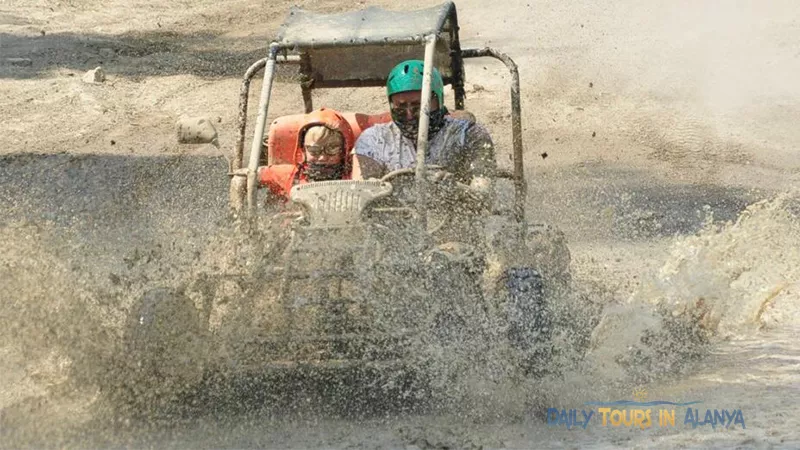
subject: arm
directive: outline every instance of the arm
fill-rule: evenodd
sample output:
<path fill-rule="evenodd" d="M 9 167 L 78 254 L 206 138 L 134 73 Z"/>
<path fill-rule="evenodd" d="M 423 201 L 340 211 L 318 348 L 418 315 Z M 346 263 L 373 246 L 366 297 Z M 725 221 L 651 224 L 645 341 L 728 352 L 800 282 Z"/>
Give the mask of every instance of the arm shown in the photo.
<path fill-rule="evenodd" d="M 351 176 L 353 180 L 366 180 L 372 178 L 379 178 L 386 174 L 385 166 L 369 156 L 356 154 L 353 155 L 352 168 L 352 174 Z"/>
<path fill-rule="evenodd" d="M 497 168 L 495 156 L 494 145 L 489 132 L 481 125 L 476 123 L 469 127 L 466 136 L 466 148 L 469 154 L 468 170 L 471 175 L 471 179 L 469 185 L 469 191 L 479 202 L 487 205 L 491 204 L 493 197 L 493 180 Z"/>
<path fill-rule="evenodd" d="M 376 133 L 374 128 L 369 128 L 362 133 L 356 142 L 353 150 L 352 171 L 352 179 L 358 179 L 379 178 L 386 173 L 386 165 L 379 158 L 379 151 L 383 146 L 383 142 Z"/>

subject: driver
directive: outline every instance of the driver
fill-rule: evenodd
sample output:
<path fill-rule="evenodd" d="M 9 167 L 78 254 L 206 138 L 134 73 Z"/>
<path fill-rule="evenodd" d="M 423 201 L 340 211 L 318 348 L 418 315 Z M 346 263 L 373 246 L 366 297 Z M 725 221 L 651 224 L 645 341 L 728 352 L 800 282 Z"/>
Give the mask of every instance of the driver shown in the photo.
<path fill-rule="evenodd" d="M 309 114 L 306 122 L 298 132 L 297 145 L 297 152 L 303 154 L 303 161 L 298 164 L 280 164 L 259 168 L 259 186 L 268 188 L 271 196 L 284 202 L 288 201 L 291 189 L 294 185 L 311 182 L 350 179 L 352 158 L 349 151 L 353 146 L 354 134 L 347 120 L 334 110 L 322 108 Z"/>
<path fill-rule="evenodd" d="M 459 220 L 452 220 L 441 232 L 437 249 L 457 260 L 484 261 L 484 286 L 491 292 L 505 292 L 507 311 L 511 319 L 509 333 L 516 343 L 528 351 L 535 351 L 534 341 L 547 339 L 550 328 L 541 275 L 533 268 L 526 249 L 515 246 L 516 223 L 508 223 L 509 218 L 492 212 L 495 169 L 496 164 L 492 139 L 485 127 L 470 120 L 459 119 L 449 116 L 444 104 L 443 81 L 439 71 L 433 68 L 431 83 L 432 95 L 430 104 L 428 142 L 425 164 L 440 165 L 463 185 L 467 185 L 467 196 L 460 196 L 463 200 L 447 210 L 446 215 L 460 215 Z M 416 161 L 423 78 L 423 60 L 407 60 L 395 66 L 388 75 L 387 93 L 391 110 L 392 122 L 374 125 L 363 132 L 355 144 L 353 177 L 379 177 L 397 169 L 415 167 Z M 467 210 L 465 214 L 459 214 L 459 210 Z M 539 357 L 530 360 L 535 364 Z"/>
<path fill-rule="evenodd" d="M 379 177 L 397 169 L 414 167 L 416 163 L 417 147 L 423 73 L 423 60 L 407 60 L 395 66 L 388 75 L 387 94 L 391 110 L 392 122 L 374 125 L 363 132 L 355 143 L 354 172 L 357 178 Z M 457 181 L 469 186 L 470 192 L 483 201 L 488 201 L 492 189 L 491 178 L 496 168 L 492 139 L 488 131 L 481 125 L 469 120 L 450 117 L 444 103 L 444 82 L 439 72 L 435 67 L 432 72 L 432 92 L 429 119 L 428 145 L 425 164 L 439 165 L 454 175 Z"/>

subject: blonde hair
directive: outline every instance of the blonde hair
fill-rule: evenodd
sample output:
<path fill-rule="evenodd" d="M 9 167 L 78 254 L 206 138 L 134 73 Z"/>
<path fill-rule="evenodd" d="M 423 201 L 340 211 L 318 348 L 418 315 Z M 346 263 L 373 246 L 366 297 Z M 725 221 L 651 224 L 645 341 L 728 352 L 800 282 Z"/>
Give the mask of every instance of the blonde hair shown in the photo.
<path fill-rule="evenodd" d="M 307 129 L 304 135 L 304 140 L 303 145 L 313 145 L 338 144 L 342 149 L 343 152 L 345 143 L 343 135 L 337 130 L 332 129 L 322 125 L 316 125 Z"/>

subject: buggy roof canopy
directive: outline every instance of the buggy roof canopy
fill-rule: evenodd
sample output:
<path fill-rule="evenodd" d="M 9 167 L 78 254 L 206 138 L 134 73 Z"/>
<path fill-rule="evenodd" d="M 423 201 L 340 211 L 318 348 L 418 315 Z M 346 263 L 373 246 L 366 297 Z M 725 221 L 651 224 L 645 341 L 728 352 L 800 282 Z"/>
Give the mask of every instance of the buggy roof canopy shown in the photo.
<path fill-rule="evenodd" d="M 463 70 L 460 54 L 456 8 L 452 1 L 434 7 L 413 11 L 391 11 L 375 7 L 354 11 L 332 14 L 321 14 L 293 7 L 281 28 L 275 43 L 286 53 L 299 53 L 303 59 L 300 70 L 309 77 L 313 87 L 366 86 L 378 86 L 384 84 L 390 70 L 401 61 L 409 59 L 423 59 L 425 38 L 430 35 L 437 35 L 435 62 L 447 85 L 460 78 Z"/>

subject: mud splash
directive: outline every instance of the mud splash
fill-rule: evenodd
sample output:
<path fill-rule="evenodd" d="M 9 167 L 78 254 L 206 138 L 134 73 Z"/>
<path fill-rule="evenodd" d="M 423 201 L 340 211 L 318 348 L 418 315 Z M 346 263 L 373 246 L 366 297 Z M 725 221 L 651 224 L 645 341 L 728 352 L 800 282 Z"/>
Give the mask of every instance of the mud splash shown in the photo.
<path fill-rule="evenodd" d="M 709 222 L 698 235 L 678 240 L 653 287 L 660 296 L 651 291 L 642 294 L 680 311 L 695 303 L 702 301 L 708 311 L 708 326 L 725 335 L 800 323 L 800 298 L 798 292 L 800 277 L 800 221 L 798 217 L 798 195 L 786 193 L 772 200 L 766 200 L 749 206 L 735 222 L 721 225 Z"/>
<path fill-rule="evenodd" d="M 751 204 L 733 221 L 717 223 L 709 212 L 704 227 L 693 235 L 675 238 L 660 270 L 624 303 L 609 305 L 602 321 L 594 331 L 591 351 L 589 356 L 591 371 L 605 380 L 626 380 L 629 384 L 650 382 L 661 377 L 684 373 L 699 362 L 716 345 L 733 338 L 751 335 L 756 332 L 795 326 L 800 322 L 800 298 L 797 284 L 800 277 L 800 227 L 797 193 L 786 193 L 771 199 Z"/>
<path fill-rule="evenodd" d="M 98 419 L 103 388 L 119 381 L 120 373 L 111 370 L 130 302 L 154 284 L 180 284 L 205 271 L 219 271 L 234 264 L 241 248 L 230 247 L 232 231 L 213 220 L 204 223 L 202 233 L 187 231 L 184 220 L 165 220 L 163 216 L 152 216 L 147 229 L 132 242 L 118 240 L 124 231 L 54 220 L 21 221 L 8 214 L 0 231 L 3 252 L 0 258 L 0 293 L 5 300 L 2 304 L 3 370 L 8 375 L 0 394 L 4 428 L 19 445 L 90 442 L 100 445 L 131 445 L 188 446 L 194 433 L 219 433 L 226 437 L 237 434 L 237 417 L 247 416 L 245 427 L 262 430 L 265 440 L 250 441 L 246 432 L 237 443 L 258 442 L 266 446 L 278 441 L 288 446 L 329 446 L 335 434 L 319 437 L 319 442 L 300 437 L 306 423 L 329 419 L 299 415 L 286 426 L 299 434 L 276 436 L 277 414 L 257 406 L 235 414 L 218 416 L 231 427 L 203 422 L 218 420 L 207 411 L 193 419 L 171 417 L 157 425 L 108 423 Z M 564 372 L 552 378 L 526 383 L 499 377 L 491 386 L 475 377 L 464 379 L 461 393 L 475 393 L 454 417 L 426 423 L 413 418 L 393 419 L 370 424 L 372 432 L 334 442 L 334 446 L 379 440 L 389 446 L 432 446 L 445 441 L 463 446 L 483 443 L 497 447 L 515 446 L 513 439 L 501 438 L 519 427 L 538 426 L 526 421 L 537 409 L 556 397 L 561 401 L 584 400 L 646 382 L 660 382 L 653 374 L 687 375 L 702 365 L 709 350 L 729 339 L 800 323 L 796 282 L 800 277 L 800 225 L 797 218 L 797 195 L 785 195 L 749 206 L 736 220 L 721 225 L 710 218 L 699 233 L 675 239 L 659 273 L 625 303 L 606 305 L 605 319 L 595 331 L 588 358 L 576 363 L 575 349 L 566 349 L 562 354 Z M 564 303 L 563 309 L 572 313 L 570 326 L 561 328 L 564 345 L 574 340 L 573 329 L 593 325 L 592 316 L 576 312 L 575 303 Z M 456 437 L 466 421 L 479 423 L 500 422 L 503 430 L 465 440 Z M 25 423 L 33 418 L 43 426 L 35 430 Z M 228 441 L 220 436 L 215 442 L 224 447 Z M 448 427 L 458 430 L 448 435 Z M 600 295 L 589 291 L 584 296 Z"/>

